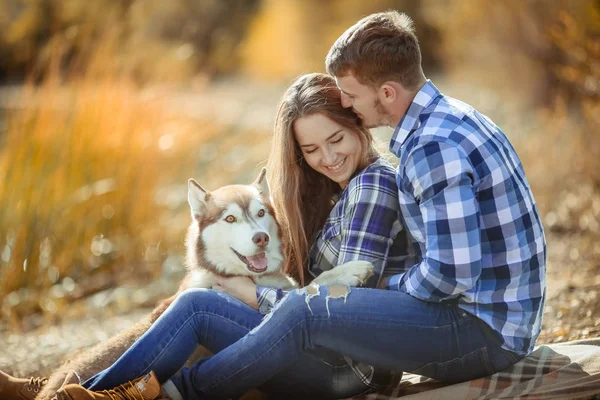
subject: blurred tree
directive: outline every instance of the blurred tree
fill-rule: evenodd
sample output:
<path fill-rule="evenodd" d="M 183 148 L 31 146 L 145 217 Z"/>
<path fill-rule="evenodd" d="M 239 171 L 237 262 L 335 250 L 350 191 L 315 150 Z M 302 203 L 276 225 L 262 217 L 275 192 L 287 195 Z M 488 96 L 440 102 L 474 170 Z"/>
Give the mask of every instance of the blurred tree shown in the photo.
<path fill-rule="evenodd" d="M 87 67 L 93 57 L 97 66 L 97 48 L 108 41 L 112 44 L 104 49 L 110 51 L 102 55 L 106 58 L 102 72 L 109 68 L 112 73 L 119 71 L 130 73 L 141 83 L 153 80 L 184 81 L 199 73 L 214 74 L 231 70 L 236 64 L 236 47 L 244 34 L 248 24 L 259 4 L 259 0 L 208 0 L 204 1 L 180 0 L 164 1 L 108 0 L 88 2 L 80 0 L 5 0 L 0 3 L 0 79 L 20 79 L 32 72 L 40 78 L 58 54 L 63 71 L 76 74 L 89 73 Z"/>
<path fill-rule="evenodd" d="M 237 73 L 241 69 L 255 78 L 272 79 L 289 78 L 306 71 L 323 70 L 323 60 L 331 44 L 346 29 L 360 18 L 370 13 L 392 9 L 404 10 L 414 19 L 422 46 L 426 71 L 435 71 L 438 67 L 438 31 L 425 21 L 421 3 L 408 0 L 374 0 L 367 2 L 359 0 L 206 0 L 201 2 L 192 0 L 107 0 L 88 2 L 81 0 L 5 0 L 0 5 L 0 79 L 22 78 L 33 71 L 39 79 L 58 56 L 61 70 L 78 74 L 128 72 L 141 83 L 152 81 L 186 81 L 195 76 L 211 76 L 224 73 Z M 91 58 L 98 68 L 90 72 Z M 104 50 L 97 55 L 99 46 Z"/>
<path fill-rule="evenodd" d="M 246 29 L 259 6 L 259 0 L 207 0 L 199 2 L 194 0 L 182 0 L 166 2 L 161 0 L 142 1 L 134 4 L 131 27 L 136 38 L 134 42 L 145 40 L 151 43 L 159 43 L 163 42 L 174 50 L 174 57 L 181 61 L 194 59 L 194 70 L 210 75 L 229 72 L 239 64 L 237 57 L 237 47 L 246 32 Z M 152 64 L 153 60 L 149 57 L 145 62 Z M 151 54 L 160 60 L 161 54 Z M 140 68 L 146 63 L 137 63 Z M 133 46 L 129 51 L 136 51 Z M 166 56 L 173 52 L 166 51 Z"/>
<path fill-rule="evenodd" d="M 485 0 L 468 0 L 457 2 L 429 0 L 424 4 L 426 19 L 441 32 L 440 50 L 444 66 L 449 73 L 459 78 L 493 88 L 499 92 L 512 92 L 532 105 L 549 105 L 558 99 L 576 106 L 580 104 L 582 98 L 597 98 L 600 92 L 600 2 L 596 0 L 511 0 L 500 2 L 493 2 Z"/>
<path fill-rule="evenodd" d="M 309 71 L 324 71 L 324 59 L 330 47 L 339 35 L 361 18 L 371 13 L 395 9 L 406 12 L 413 18 L 423 50 L 425 70 L 432 73 L 439 68 L 437 45 L 439 38 L 437 30 L 425 21 L 421 3 L 407 0 L 373 0 L 368 2 L 359 0 L 263 0 L 261 10 L 252 23 L 242 48 L 243 58 L 242 71 L 252 77 L 264 80 L 274 80 L 287 79 Z"/>

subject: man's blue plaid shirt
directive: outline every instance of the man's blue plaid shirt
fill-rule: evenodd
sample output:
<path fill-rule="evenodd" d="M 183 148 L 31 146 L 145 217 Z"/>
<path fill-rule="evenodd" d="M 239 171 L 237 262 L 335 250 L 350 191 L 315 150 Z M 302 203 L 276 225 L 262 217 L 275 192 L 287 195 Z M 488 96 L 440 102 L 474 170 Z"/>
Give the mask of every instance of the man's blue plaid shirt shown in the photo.
<path fill-rule="evenodd" d="M 523 355 L 531 352 L 541 329 L 542 313 L 545 296 L 545 277 L 546 243 L 538 210 L 519 158 L 503 132 L 489 119 L 466 104 L 442 94 L 429 80 L 419 91 L 392 137 L 390 149 L 399 159 L 397 178 L 401 215 L 412 240 L 412 248 L 419 261 L 404 273 L 386 279 L 387 289 L 399 290 L 426 301 L 441 301 L 455 299 L 461 309 L 478 317 L 502 336 L 503 348 Z"/>

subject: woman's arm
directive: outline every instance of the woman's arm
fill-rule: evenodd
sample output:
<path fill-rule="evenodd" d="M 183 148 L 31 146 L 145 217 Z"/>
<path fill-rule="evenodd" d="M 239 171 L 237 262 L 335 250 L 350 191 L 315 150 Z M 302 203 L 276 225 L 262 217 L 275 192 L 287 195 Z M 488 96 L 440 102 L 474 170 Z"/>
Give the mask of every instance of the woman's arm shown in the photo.
<path fill-rule="evenodd" d="M 242 301 L 251 307 L 258 310 L 263 314 L 267 314 L 289 291 L 278 288 L 258 285 L 249 277 L 219 277 L 216 284 L 213 289 L 224 292 Z"/>
<path fill-rule="evenodd" d="M 251 307 L 258 310 L 259 306 L 257 296 L 257 286 L 251 278 L 246 276 L 234 276 L 230 277 L 217 277 L 216 283 L 213 287 L 214 290 L 222 291 L 232 296 L 237 298 L 247 304 Z"/>
<path fill-rule="evenodd" d="M 376 287 L 384 270 L 390 250 L 396 236 L 402 229 L 402 225 L 400 221 L 398 194 L 394 170 L 390 168 L 371 168 L 361 173 L 349 182 L 348 195 L 344 209 L 344 213 L 339 234 L 339 253 L 336 265 L 341 265 L 350 261 L 367 261 L 373 264 L 375 274 L 367 282 L 365 286 Z M 321 272 L 318 265 L 313 267 L 313 271 Z"/>

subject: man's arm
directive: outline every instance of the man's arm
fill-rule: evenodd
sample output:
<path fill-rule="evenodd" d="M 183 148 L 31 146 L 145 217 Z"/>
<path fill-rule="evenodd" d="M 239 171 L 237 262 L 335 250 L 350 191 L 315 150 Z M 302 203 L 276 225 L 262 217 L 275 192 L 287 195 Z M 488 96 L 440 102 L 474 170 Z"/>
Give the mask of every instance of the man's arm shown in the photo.
<path fill-rule="evenodd" d="M 388 288 L 402 291 L 423 300 L 436 302 L 458 297 L 461 293 L 475 286 L 481 272 L 481 235 L 479 221 L 479 205 L 475 197 L 474 182 L 476 178 L 473 168 L 463 151 L 455 146 L 441 142 L 430 142 L 413 150 L 406 162 L 406 185 L 418 203 L 425 230 L 425 252 L 420 263 L 412 267 L 403 275 L 392 277 L 388 280 Z"/>

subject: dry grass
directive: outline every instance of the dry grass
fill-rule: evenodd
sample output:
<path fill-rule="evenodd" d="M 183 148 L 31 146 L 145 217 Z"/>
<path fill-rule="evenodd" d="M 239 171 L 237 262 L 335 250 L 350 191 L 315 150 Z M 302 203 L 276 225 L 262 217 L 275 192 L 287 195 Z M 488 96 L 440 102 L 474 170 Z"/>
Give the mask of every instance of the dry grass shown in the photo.
<path fill-rule="evenodd" d="M 209 188 L 230 182 L 242 174 L 245 179 L 266 155 L 266 146 L 250 154 L 239 153 L 239 131 L 222 127 L 180 114 L 160 90 L 139 90 L 129 79 L 109 77 L 72 80 L 62 85 L 56 75 L 50 75 L 41 86 L 27 85 L 18 103 L 26 107 L 7 112 L 7 125 L 0 157 L 0 296 L 2 300 L 2 317 L 17 327 L 22 316 L 40 312 L 50 317 L 57 315 L 73 300 L 132 278 L 142 281 L 158 276 L 166 256 L 183 254 L 183 235 L 190 218 L 187 203 L 187 179 L 193 175 Z M 246 140 L 263 143 L 269 136 L 245 132 Z"/>

